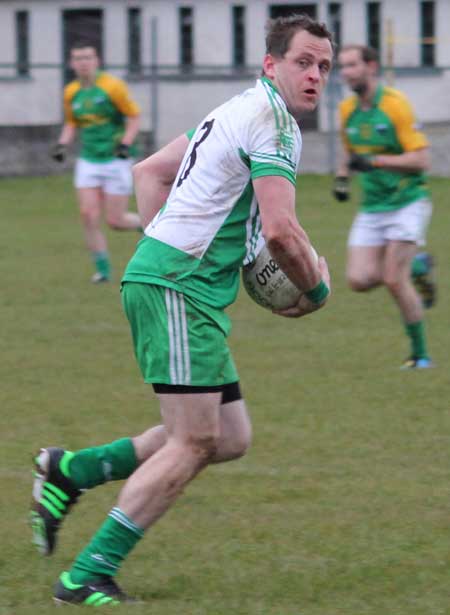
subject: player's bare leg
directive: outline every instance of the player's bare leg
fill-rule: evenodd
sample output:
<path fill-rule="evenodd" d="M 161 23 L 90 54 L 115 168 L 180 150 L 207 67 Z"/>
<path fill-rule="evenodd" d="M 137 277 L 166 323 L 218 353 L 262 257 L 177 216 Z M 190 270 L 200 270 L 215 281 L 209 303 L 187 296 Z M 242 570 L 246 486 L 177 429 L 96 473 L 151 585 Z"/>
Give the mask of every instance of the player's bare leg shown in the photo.
<path fill-rule="evenodd" d="M 220 435 L 217 445 L 217 449 L 210 463 L 219 463 L 236 459 L 244 455 L 250 446 L 252 438 L 252 428 L 250 419 L 243 398 L 232 402 L 220 405 Z"/>
<path fill-rule="evenodd" d="M 33 530 L 33 540 L 42 554 L 49 555 L 54 551 L 60 526 L 65 517 L 84 489 L 90 489 L 109 480 L 127 479 L 139 466 L 156 453 L 167 443 L 167 433 L 164 425 L 157 425 L 130 439 L 125 438 L 105 445 L 81 450 L 73 453 L 56 448 L 41 449 L 36 459 L 37 472 L 33 487 L 33 498 L 31 514 L 31 523 Z M 244 455 L 251 442 L 252 428 L 244 401 L 240 399 L 220 405 L 220 433 L 217 443 L 217 449 L 210 463 L 218 463 L 235 459 Z M 62 509 L 56 512 L 47 497 L 48 483 L 67 495 L 63 496 Z"/>
<path fill-rule="evenodd" d="M 81 221 L 84 233 L 86 244 L 88 248 L 91 252 L 105 252 L 107 249 L 106 239 L 101 229 L 102 209 L 102 192 L 100 188 L 79 188 L 77 191 Z"/>
<path fill-rule="evenodd" d="M 96 272 L 92 278 L 92 282 L 100 282 L 109 280 L 110 276 L 110 264 L 108 255 L 106 238 L 101 229 L 103 198 L 103 194 L 100 188 L 78 188 L 77 193 L 79 204 L 80 216 L 85 238 L 86 244 L 90 252 L 96 268 Z"/>
<path fill-rule="evenodd" d="M 137 213 L 128 211 L 129 197 L 126 195 L 122 195 L 104 194 L 105 212 L 105 220 L 108 225 L 115 230 L 141 230 L 141 223 L 139 215 Z"/>
<path fill-rule="evenodd" d="M 424 316 L 424 312 L 421 300 L 411 280 L 411 262 L 416 253 L 416 245 L 412 242 L 390 241 L 387 246 L 384 263 L 383 282 L 398 305 L 404 319 L 406 323 L 416 322 L 422 320 Z"/>
<path fill-rule="evenodd" d="M 387 244 L 383 276 L 384 283 L 397 304 L 403 317 L 406 332 L 410 340 L 411 349 L 410 355 L 403 365 L 402 369 L 431 368 L 433 364 L 428 355 L 426 341 L 424 319 L 424 310 L 422 301 L 412 282 L 410 273 L 411 269 L 411 262 L 416 252 L 416 246 L 413 242 L 392 241 Z"/>
<path fill-rule="evenodd" d="M 164 428 L 167 434 L 166 442 L 159 450 L 137 468 L 127 481 L 119 496 L 118 505 L 111 510 L 106 520 L 85 549 L 79 554 L 70 570 L 62 573 L 55 589 L 54 599 L 58 602 L 80 602 L 95 592 L 118 597 L 119 602 L 127 599 L 112 579 L 124 560 L 144 534 L 144 530 L 154 524 L 176 500 L 190 481 L 214 459 L 220 440 L 221 392 L 185 395 L 165 394 L 159 395 Z M 231 402 L 225 416 L 223 433 L 224 455 L 241 456 L 249 443 L 250 432 L 244 404 Z M 228 442 L 237 438 L 235 443 Z"/>
<path fill-rule="evenodd" d="M 244 400 L 240 399 L 220 406 L 220 435 L 218 439 L 216 452 L 211 459 L 211 463 L 219 463 L 238 458 L 244 454 L 250 445 L 252 436 L 252 428 Z M 132 439 L 138 461 L 140 465 L 158 451 L 167 441 L 165 425 L 158 425 L 149 429 Z"/>
<path fill-rule="evenodd" d="M 157 520 L 177 498 L 185 487 L 211 460 L 215 454 L 220 436 L 220 405 L 221 393 L 188 394 L 187 395 L 165 394 L 158 395 L 160 402 L 163 421 L 168 439 L 161 449 L 140 466 L 127 481 L 119 496 L 118 507 L 140 528 L 145 529 Z"/>
<path fill-rule="evenodd" d="M 147 460 L 163 446 L 164 446 L 167 440 L 166 431 L 164 425 L 155 425 L 139 435 L 132 438 L 133 445 L 138 463 L 141 464 Z"/>
<path fill-rule="evenodd" d="M 383 263 L 385 251 L 385 246 L 351 246 L 348 250 L 346 275 L 348 284 L 352 290 L 359 292 L 364 292 L 372 289 L 383 283 Z"/>

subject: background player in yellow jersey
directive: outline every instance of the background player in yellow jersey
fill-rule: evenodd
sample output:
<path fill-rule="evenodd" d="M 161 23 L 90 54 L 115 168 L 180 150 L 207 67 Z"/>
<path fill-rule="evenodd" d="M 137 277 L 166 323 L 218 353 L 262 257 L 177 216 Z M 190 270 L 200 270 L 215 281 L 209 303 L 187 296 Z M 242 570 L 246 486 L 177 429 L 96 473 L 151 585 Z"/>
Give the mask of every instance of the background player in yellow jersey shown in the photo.
<path fill-rule="evenodd" d="M 340 106 L 341 131 L 343 146 L 333 190 L 335 198 L 342 201 L 349 198 L 349 171 L 358 172 L 363 195 L 360 209 L 351 228 L 348 243 L 347 277 L 350 287 L 356 291 L 367 291 L 382 284 L 386 286 L 400 310 L 411 347 L 411 354 L 402 367 L 406 369 L 428 368 L 433 366 L 427 351 L 422 306 L 431 307 L 435 297 L 435 287 L 432 277 L 432 258 L 426 253 L 416 255 L 417 247 L 425 244 L 425 232 L 431 216 L 432 207 L 424 173 L 429 165 L 429 149 L 426 137 L 418 130 L 413 110 L 404 94 L 395 89 L 381 85 L 378 81 L 378 63 L 376 51 L 355 44 L 341 48 L 338 59 L 341 75 L 355 94 L 342 102 Z M 417 287 L 423 296 L 423 303 L 411 280 L 411 270 Z"/>
<path fill-rule="evenodd" d="M 76 187 L 85 239 L 96 269 L 92 279 L 94 283 L 109 281 L 111 274 L 106 238 L 100 226 L 103 214 L 108 225 L 117 230 L 136 230 L 141 228 L 139 215 L 128 211 L 129 196 L 132 192 L 132 179 L 131 168 L 135 151 L 133 144 L 138 133 L 140 122 L 140 111 L 138 105 L 131 99 L 127 86 L 122 80 L 99 70 L 99 58 L 94 47 L 84 41 L 72 46 L 70 54 L 70 64 L 77 78 L 67 85 L 64 91 L 64 107 L 65 121 L 57 143 L 52 149 L 51 156 L 60 163 L 64 160 L 67 147 L 79 133 L 81 149 L 76 163 L 74 183 Z"/>

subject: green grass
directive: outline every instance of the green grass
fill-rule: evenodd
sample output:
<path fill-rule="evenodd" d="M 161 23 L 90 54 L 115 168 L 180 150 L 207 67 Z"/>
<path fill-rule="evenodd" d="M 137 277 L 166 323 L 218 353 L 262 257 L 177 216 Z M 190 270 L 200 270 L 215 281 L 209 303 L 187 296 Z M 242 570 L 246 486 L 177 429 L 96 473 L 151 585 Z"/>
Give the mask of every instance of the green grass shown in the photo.
<path fill-rule="evenodd" d="M 448 240 L 450 179 L 432 180 L 435 211 L 428 242 L 438 260 L 440 288 L 439 304 L 427 315 L 430 349 L 438 369 L 406 374 L 397 368 L 409 351 L 397 311 L 384 289 L 363 295 L 349 292 L 344 281 L 345 242 L 356 204 L 337 204 L 330 199 L 330 177 L 306 176 L 299 179 L 299 215 L 316 248 L 328 258 L 333 280 L 333 298 L 325 309 L 298 322 L 278 318 L 252 303 L 243 291 L 230 311 L 235 326 L 230 340 L 254 424 L 254 445 L 245 459 L 206 470 L 189 488 L 174 508 L 149 533 L 133 553 L 119 578 L 125 589 L 149 601 L 132 612 L 171 615 L 449 615 L 450 519 L 450 375 L 448 355 L 450 346 Z M 119 485 L 111 484 L 86 494 L 65 523 L 56 555 L 42 561 L 33 550 L 27 523 L 31 481 L 30 455 L 41 445 L 59 445 L 74 449 L 138 433 L 158 420 L 158 408 L 150 388 L 142 383 L 134 358 L 128 327 L 120 305 L 118 281 L 137 240 L 136 234 L 108 232 L 116 276 L 114 284 L 95 287 L 89 283 L 92 268 L 83 246 L 71 181 L 68 177 L 2 180 L 0 188 L 2 239 L 0 243 L 1 305 L 0 421 L 1 535 L 0 568 L 0 615 L 17 615 L 48 612 L 53 582 L 88 539 L 114 503 Z M 114 613 L 132 611 L 119 606 Z"/>

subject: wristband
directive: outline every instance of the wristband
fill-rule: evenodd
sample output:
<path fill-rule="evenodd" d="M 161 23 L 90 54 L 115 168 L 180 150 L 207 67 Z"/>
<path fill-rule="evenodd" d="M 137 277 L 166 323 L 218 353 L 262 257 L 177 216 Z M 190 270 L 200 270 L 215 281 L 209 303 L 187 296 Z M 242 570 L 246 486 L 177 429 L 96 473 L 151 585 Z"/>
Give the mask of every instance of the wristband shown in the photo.
<path fill-rule="evenodd" d="M 329 288 L 322 279 L 314 288 L 308 291 L 305 291 L 305 295 L 311 302 L 315 304 L 319 304 L 323 303 L 329 294 Z"/>

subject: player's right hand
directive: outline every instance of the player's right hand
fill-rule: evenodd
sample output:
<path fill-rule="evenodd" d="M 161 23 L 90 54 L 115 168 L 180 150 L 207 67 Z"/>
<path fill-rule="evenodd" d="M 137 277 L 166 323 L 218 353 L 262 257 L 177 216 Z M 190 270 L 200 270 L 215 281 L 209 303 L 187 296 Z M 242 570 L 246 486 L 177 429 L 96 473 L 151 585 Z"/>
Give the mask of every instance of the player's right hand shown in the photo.
<path fill-rule="evenodd" d="M 281 310 L 273 310 L 273 313 L 282 316 L 289 318 L 299 318 L 315 311 L 316 311 L 325 305 L 331 294 L 331 290 L 330 275 L 326 261 L 324 257 L 319 257 L 318 266 L 322 275 L 322 279 L 325 283 L 330 291 L 324 301 L 320 304 L 314 303 L 308 299 L 305 293 L 302 293 L 297 304 L 293 307 Z"/>
<path fill-rule="evenodd" d="M 334 180 L 332 193 L 335 199 L 341 202 L 350 200 L 350 193 L 349 178 L 345 176 L 335 176 Z"/>
<path fill-rule="evenodd" d="M 373 163 L 373 158 L 370 156 L 361 155 L 356 153 L 352 153 L 350 157 L 348 165 L 351 170 L 358 172 L 369 172 L 374 171 L 375 167 Z"/>
<path fill-rule="evenodd" d="M 51 147 L 50 154 L 51 158 L 56 161 L 60 163 L 64 162 L 64 161 L 66 157 L 66 152 L 67 148 L 66 145 L 60 143 L 56 143 Z"/>

